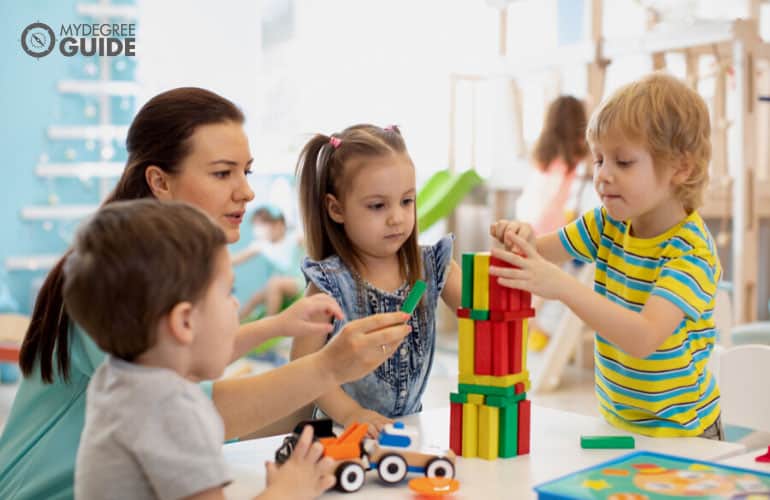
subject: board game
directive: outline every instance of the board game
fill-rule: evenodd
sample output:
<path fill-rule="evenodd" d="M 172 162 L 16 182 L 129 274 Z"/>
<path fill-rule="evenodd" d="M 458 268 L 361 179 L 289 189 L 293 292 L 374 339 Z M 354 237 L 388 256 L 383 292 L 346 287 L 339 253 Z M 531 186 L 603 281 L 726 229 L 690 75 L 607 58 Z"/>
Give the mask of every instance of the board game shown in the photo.
<path fill-rule="evenodd" d="M 539 485 L 535 489 L 540 500 L 564 499 L 651 500 L 672 499 L 676 498 L 770 500 L 770 474 L 708 462 L 650 452 L 642 451 L 629 454 Z"/>

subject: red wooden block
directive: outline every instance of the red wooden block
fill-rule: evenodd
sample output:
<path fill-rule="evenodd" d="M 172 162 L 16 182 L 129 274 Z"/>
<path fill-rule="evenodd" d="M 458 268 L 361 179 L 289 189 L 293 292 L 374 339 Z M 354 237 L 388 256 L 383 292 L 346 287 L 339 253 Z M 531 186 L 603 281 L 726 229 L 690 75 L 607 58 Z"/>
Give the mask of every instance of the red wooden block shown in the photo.
<path fill-rule="evenodd" d="M 491 323 L 488 321 L 475 321 L 474 367 L 474 373 L 480 375 L 492 375 L 492 344 Z"/>
<path fill-rule="evenodd" d="M 456 313 L 457 317 L 460 318 L 470 318 L 471 309 L 467 308 L 458 307 Z"/>
<path fill-rule="evenodd" d="M 462 454 L 462 423 L 463 405 L 460 403 L 450 403 L 450 448 L 454 451 L 456 455 L 461 456 Z"/>
<path fill-rule="evenodd" d="M 530 309 L 531 307 L 531 293 L 523 290 L 521 290 L 520 293 L 520 308 L 523 309 Z"/>
<path fill-rule="evenodd" d="M 525 309 L 521 309 L 517 311 L 489 311 L 489 319 L 492 321 L 505 321 L 507 322 L 535 316 L 535 310 L 530 308 Z"/>
<path fill-rule="evenodd" d="M 521 290 L 508 288 L 507 290 L 508 296 L 508 311 L 517 311 L 522 308 L 521 301 Z"/>
<path fill-rule="evenodd" d="M 497 277 L 490 275 L 489 278 L 489 311 L 505 311 L 509 310 L 508 301 L 509 291 L 510 289 L 501 285 L 497 281 Z M 510 264 L 500 259 L 494 257 L 490 257 L 490 266 L 503 267 L 512 267 Z"/>
<path fill-rule="evenodd" d="M 509 344 L 508 323 L 502 322 L 492 322 L 492 375 L 497 376 L 503 376 L 509 374 Z"/>
<path fill-rule="evenodd" d="M 516 395 L 521 394 L 525 392 L 525 384 L 522 382 L 515 384 L 515 392 L 514 392 Z"/>
<path fill-rule="evenodd" d="M 518 455 L 524 455 L 529 453 L 530 449 L 530 428 L 531 406 L 530 401 L 525 399 L 518 403 Z"/>
<path fill-rule="evenodd" d="M 523 325 L 522 320 L 516 320 L 508 323 L 509 327 L 509 369 L 511 374 L 516 374 L 522 372 L 522 349 L 526 348 L 523 344 Z"/>

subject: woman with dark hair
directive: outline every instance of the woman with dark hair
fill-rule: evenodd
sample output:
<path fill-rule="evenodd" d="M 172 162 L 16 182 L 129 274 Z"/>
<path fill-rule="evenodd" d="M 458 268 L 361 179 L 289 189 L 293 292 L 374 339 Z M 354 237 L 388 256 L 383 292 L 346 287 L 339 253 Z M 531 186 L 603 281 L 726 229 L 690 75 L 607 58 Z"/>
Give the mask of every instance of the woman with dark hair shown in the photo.
<path fill-rule="evenodd" d="M 0 441 L 0 498 L 72 498 L 75 461 L 85 417 L 85 393 L 90 377 L 106 356 L 69 317 L 62 301 L 63 263 L 69 251 L 49 273 L 39 293 L 21 351 L 20 364 L 24 376 Z M 187 202 L 204 210 L 222 227 L 229 243 L 237 241 L 246 203 L 255 197 L 247 182 L 252 160 L 243 126 L 244 116 L 233 103 L 212 92 L 196 88 L 178 88 L 155 96 L 142 107 L 130 126 L 127 139 L 128 163 L 114 190 L 104 203 L 150 197 Z M 348 323 L 343 340 L 331 343 L 313 359 L 304 358 L 262 375 L 202 383 L 224 420 L 226 439 L 246 436 L 296 410 L 342 382 L 358 379 L 382 363 L 407 333 L 406 314 L 394 313 Z M 242 326 L 238 333 L 233 360 L 268 338 L 278 335 L 327 335 L 331 330 L 331 317 L 342 318 L 342 311 L 333 299 L 327 295 L 300 300 L 279 315 Z"/>

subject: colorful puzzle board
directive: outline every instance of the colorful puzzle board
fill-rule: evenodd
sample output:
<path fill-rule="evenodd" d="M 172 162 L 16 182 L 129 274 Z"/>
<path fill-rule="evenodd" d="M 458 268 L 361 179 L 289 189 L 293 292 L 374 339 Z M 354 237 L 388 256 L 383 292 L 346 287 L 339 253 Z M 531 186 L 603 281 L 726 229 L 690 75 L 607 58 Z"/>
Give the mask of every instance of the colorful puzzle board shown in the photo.
<path fill-rule="evenodd" d="M 628 454 L 612 460 L 571 474 L 535 487 L 539 500 L 565 499 L 586 500 L 602 499 L 609 500 L 670 500 L 678 498 L 697 499 L 721 499 L 770 500 L 770 474 L 713 463 L 651 452 L 643 451 Z"/>

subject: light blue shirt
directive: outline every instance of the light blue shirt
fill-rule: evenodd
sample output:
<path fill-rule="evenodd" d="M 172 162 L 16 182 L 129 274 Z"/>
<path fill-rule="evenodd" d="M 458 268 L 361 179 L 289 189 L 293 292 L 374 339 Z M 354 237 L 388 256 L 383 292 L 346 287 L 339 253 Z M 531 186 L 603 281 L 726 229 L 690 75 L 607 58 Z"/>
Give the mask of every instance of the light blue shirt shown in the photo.
<path fill-rule="evenodd" d="M 390 358 L 372 372 L 358 380 L 342 385 L 342 389 L 363 407 L 380 413 L 391 418 L 419 412 L 422 407 L 421 401 L 432 366 L 435 349 L 435 310 L 447 279 L 452 257 L 453 235 L 444 237 L 434 245 L 421 247 L 423 267 L 423 278 L 427 286 L 423 299 L 409 321 L 412 330 Z M 346 321 L 335 320 L 334 329 L 329 338 L 338 333 L 348 321 L 376 314 L 397 311 L 402 305 L 410 290 L 407 282 L 394 292 L 383 291 L 357 277 L 336 254 L 318 262 L 306 258 L 302 267 L 307 279 L 319 289 L 335 298 L 345 315 Z"/>

